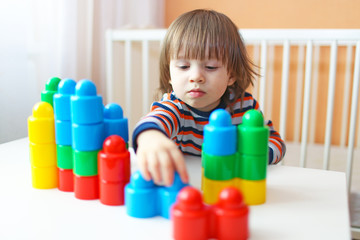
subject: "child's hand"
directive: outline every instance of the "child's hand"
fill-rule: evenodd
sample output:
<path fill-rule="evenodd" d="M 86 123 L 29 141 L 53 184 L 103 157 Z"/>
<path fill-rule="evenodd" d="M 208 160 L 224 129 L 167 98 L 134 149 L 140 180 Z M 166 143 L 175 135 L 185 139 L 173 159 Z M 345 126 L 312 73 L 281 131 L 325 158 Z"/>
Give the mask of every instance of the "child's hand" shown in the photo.
<path fill-rule="evenodd" d="M 137 152 L 137 156 L 140 170 L 144 178 L 147 180 L 153 179 L 156 184 L 164 183 L 167 187 L 173 183 L 174 175 L 174 171 L 178 172 L 181 179 L 184 183 L 188 183 L 188 176 L 185 161 L 183 155 L 174 142 L 167 137 L 161 132 L 157 130 L 147 130 L 139 134 L 137 141 L 138 147 Z"/>

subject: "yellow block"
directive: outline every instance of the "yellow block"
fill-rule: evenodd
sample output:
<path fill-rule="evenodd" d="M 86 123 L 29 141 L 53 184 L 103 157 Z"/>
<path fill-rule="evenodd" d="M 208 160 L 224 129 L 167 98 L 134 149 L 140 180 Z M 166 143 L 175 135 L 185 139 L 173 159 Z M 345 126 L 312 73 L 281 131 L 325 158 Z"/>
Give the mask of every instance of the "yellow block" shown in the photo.
<path fill-rule="evenodd" d="M 35 167 L 56 167 L 57 165 L 56 149 L 56 145 L 54 143 L 46 144 L 38 144 L 30 143 L 30 161 L 32 166 Z"/>
<path fill-rule="evenodd" d="M 265 203 L 266 199 L 266 179 L 262 180 L 256 180 L 258 181 L 252 180 L 247 180 L 236 178 L 238 188 L 242 191 L 245 203 L 248 205 L 257 205 Z"/>
<path fill-rule="evenodd" d="M 41 189 L 49 189 L 58 187 L 58 170 L 56 166 L 50 167 L 46 167 L 42 168 L 38 167 L 32 167 L 34 166 L 31 167 L 32 171 L 32 184 L 34 188 Z"/>
<path fill-rule="evenodd" d="M 28 118 L 28 129 L 29 141 L 33 143 L 55 143 L 55 126 L 53 108 L 49 103 L 45 102 L 41 102 L 36 104 L 33 108 L 33 115 Z"/>
<path fill-rule="evenodd" d="M 202 176 L 202 181 L 203 179 L 202 186 L 204 202 L 207 204 L 215 204 L 217 201 L 220 193 L 223 188 L 231 186 L 236 187 L 236 179 L 228 180 L 224 181 L 212 180 Z"/>

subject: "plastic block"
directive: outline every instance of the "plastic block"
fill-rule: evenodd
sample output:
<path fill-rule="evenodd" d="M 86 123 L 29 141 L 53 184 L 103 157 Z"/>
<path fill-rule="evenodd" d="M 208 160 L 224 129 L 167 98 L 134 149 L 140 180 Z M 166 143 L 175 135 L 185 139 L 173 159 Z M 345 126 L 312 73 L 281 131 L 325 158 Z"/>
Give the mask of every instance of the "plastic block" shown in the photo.
<path fill-rule="evenodd" d="M 221 190 L 227 187 L 236 187 L 238 186 L 238 182 L 237 178 L 236 178 L 229 180 L 224 181 L 212 180 L 205 177 L 203 177 L 202 188 L 203 192 L 204 202 L 207 204 L 214 204 L 217 200 Z"/>
<path fill-rule="evenodd" d="M 232 187 L 223 189 L 218 196 L 218 199 L 215 205 L 206 206 L 202 201 L 200 192 L 196 189 L 191 187 L 185 187 L 179 192 L 177 200 L 171 210 L 171 216 L 173 227 L 173 236 L 175 240 L 210 239 L 247 239 L 249 236 L 249 226 L 248 224 L 249 208 L 244 204 L 241 192 Z"/>
<path fill-rule="evenodd" d="M 130 178 L 130 154 L 126 147 L 126 144 L 122 137 L 116 135 L 112 135 L 107 138 L 104 142 L 103 146 L 103 150 L 99 152 L 98 157 L 98 166 L 100 185 L 100 200 L 103 204 L 110 205 L 124 205 L 124 191 L 125 185 L 129 182 Z"/>
<path fill-rule="evenodd" d="M 98 199 L 99 197 L 99 180 L 98 175 L 95 176 L 85 177 L 74 175 L 74 189 L 75 197 L 82 200 L 91 200 Z"/>
<path fill-rule="evenodd" d="M 209 230 L 210 226 L 209 222 L 210 212 L 208 208 L 203 204 L 201 193 L 196 189 L 188 186 L 182 189 L 179 193 L 176 202 L 171 210 L 171 217 L 173 225 L 173 235 L 174 239 L 179 240 L 204 240 L 209 238 Z"/>
<path fill-rule="evenodd" d="M 42 102 L 46 102 L 53 106 L 53 98 L 54 94 L 58 91 L 58 85 L 61 80 L 61 79 L 57 77 L 52 77 L 54 78 L 50 78 L 46 83 L 45 88 L 46 89 L 41 92 L 41 100 Z"/>
<path fill-rule="evenodd" d="M 226 110 L 222 109 L 217 109 L 211 113 L 209 120 L 209 124 L 205 125 L 204 130 L 204 142 L 202 151 L 206 152 L 207 154 L 216 155 L 222 156 L 235 154 L 236 150 L 236 126 L 232 125 L 231 120 L 231 116 Z"/>
<path fill-rule="evenodd" d="M 61 80 L 58 86 L 58 91 L 59 92 L 54 95 L 54 112 L 55 118 L 56 120 L 65 121 L 71 121 L 71 112 L 70 101 L 71 95 L 75 95 L 75 89 L 76 83 L 74 80 L 70 79 L 64 79 L 62 80 Z"/>
<path fill-rule="evenodd" d="M 107 182 L 103 180 L 100 179 L 100 186 L 99 184 L 100 189 L 100 193 L 99 197 L 101 203 L 106 205 L 115 206 L 124 205 L 124 191 L 125 185 L 128 183 L 120 182 Z"/>
<path fill-rule="evenodd" d="M 254 110 L 248 110 L 243 116 L 242 120 L 242 124 L 238 125 L 238 151 L 240 154 L 259 155 L 268 155 L 268 148 L 269 130 L 267 126 L 264 126 L 264 119 L 260 111 Z"/>
<path fill-rule="evenodd" d="M 247 180 L 262 180 L 266 178 L 267 167 L 268 159 L 268 155 L 248 155 L 238 154 L 238 162 L 241 166 L 237 168 L 240 171 L 238 175 L 239 178 Z"/>
<path fill-rule="evenodd" d="M 128 132 L 128 119 L 123 117 L 123 111 L 120 105 L 119 105 L 115 103 L 110 103 L 105 106 L 104 110 L 104 114 L 105 136 L 107 137 L 113 135 L 118 135 L 122 137 L 126 143 L 129 141 Z"/>
<path fill-rule="evenodd" d="M 130 183 L 126 185 L 125 190 L 125 203 L 127 210 L 127 214 L 130 216 L 140 218 L 147 218 L 157 216 L 159 215 L 165 218 L 169 218 L 170 214 L 170 209 L 171 205 L 175 202 L 177 194 L 184 187 L 188 184 L 184 184 L 176 172 L 173 185 L 169 187 L 159 186 L 155 185 L 152 180 L 146 181 L 141 175 L 139 171 L 137 171 L 131 176 Z"/>
<path fill-rule="evenodd" d="M 34 188 L 41 189 L 49 189 L 58 187 L 58 170 L 56 166 L 48 167 L 37 167 L 31 166 L 32 176 L 32 185 Z"/>
<path fill-rule="evenodd" d="M 56 167 L 57 158 L 56 157 L 56 146 L 54 143 L 42 144 L 35 144 L 30 142 L 30 161 L 32 166 L 37 167 Z"/>
<path fill-rule="evenodd" d="M 59 182 L 59 184 L 58 189 L 65 192 L 73 192 L 74 190 L 74 177 L 72 169 L 64 169 L 58 168 Z"/>
<path fill-rule="evenodd" d="M 240 186 L 240 190 L 241 189 L 244 196 L 244 200 L 247 205 L 257 205 L 262 204 L 266 202 L 266 179 L 257 181 L 249 180 L 237 179 L 238 183 L 237 185 Z"/>
<path fill-rule="evenodd" d="M 95 124 L 103 121 L 103 115 L 104 109 L 101 96 L 97 95 L 96 88 L 95 84 L 89 80 L 84 79 L 84 80 L 79 81 L 76 85 L 75 91 L 75 95 L 71 96 L 71 105 L 72 117 L 71 119 L 72 123 L 81 124 Z"/>
<path fill-rule="evenodd" d="M 126 144 L 122 137 L 115 135 L 113 135 L 106 138 L 103 145 L 103 150 L 99 152 L 98 156 L 99 174 L 100 178 L 106 181 L 113 181 L 111 182 L 124 181 L 129 182 L 130 178 L 130 154 L 126 147 Z"/>
<path fill-rule="evenodd" d="M 203 151 L 202 154 L 202 159 L 204 170 L 204 176 L 208 178 L 208 179 L 217 180 L 230 180 L 236 177 L 236 168 L 237 155 L 236 153 L 232 155 L 223 156 L 215 155 L 211 155 Z"/>
<path fill-rule="evenodd" d="M 102 147 L 103 142 L 105 139 L 104 125 L 103 122 L 101 122 L 97 124 L 87 125 L 81 125 L 73 123 L 72 126 L 72 145 L 75 150 L 82 151 L 91 151 L 100 150 Z"/>
<path fill-rule="evenodd" d="M 70 121 L 66 121 L 56 120 L 55 121 L 56 144 L 61 145 L 72 145 L 72 125 Z"/>
<path fill-rule="evenodd" d="M 82 176 L 93 176 L 98 175 L 98 152 L 100 151 L 81 151 L 73 150 L 74 158 L 74 166 L 73 170 L 75 175 Z"/>
<path fill-rule="evenodd" d="M 33 115 L 28 118 L 28 129 L 29 141 L 33 143 L 39 144 L 46 143 L 55 143 L 55 135 L 54 118 L 53 109 L 49 103 L 44 102 L 40 102 L 35 104 L 33 108 Z"/>
<path fill-rule="evenodd" d="M 220 192 L 219 199 L 213 210 L 215 214 L 216 220 L 216 226 L 214 226 L 216 229 L 215 237 L 218 239 L 236 239 L 243 240 L 248 239 L 249 235 L 249 228 L 248 221 L 249 209 L 244 203 L 242 194 L 235 188 L 227 188 Z"/>
<path fill-rule="evenodd" d="M 56 145 L 57 161 L 57 166 L 62 169 L 73 169 L 73 151 L 72 146 Z"/>
<path fill-rule="evenodd" d="M 148 218 L 153 217 L 158 215 L 157 200 L 158 202 L 157 195 L 157 188 L 152 180 L 147 181 L 141 176 L 140 172 L 136 171 L 131 177 L 130 183 L 126 185 L 125 190 L 125 202 L 127 213 L 130 216 L 138 218 Z"/>

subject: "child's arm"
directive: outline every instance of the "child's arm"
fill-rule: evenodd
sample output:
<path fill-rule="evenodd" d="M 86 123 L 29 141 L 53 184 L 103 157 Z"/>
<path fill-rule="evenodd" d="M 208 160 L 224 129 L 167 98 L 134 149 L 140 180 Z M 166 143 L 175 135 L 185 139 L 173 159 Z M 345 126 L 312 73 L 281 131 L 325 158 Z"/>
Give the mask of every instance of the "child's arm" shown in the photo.
<path fill-rule="evenodd" d="M 156 184 L 163 183 L 167 186 L 171 185 L 173 181 L 174 177 L 174 171 L 178 171 L 179 175 L 183 182 L 188 183 L 188 176 L 185 161 L 183 155 L 176 144 L 172 141 L 165 135 L 161 131 L 153 129 L 149 129 L 140 133 L 137 138 L 137 156 L 140 170 L 146 180 L 153 179 Z"/>

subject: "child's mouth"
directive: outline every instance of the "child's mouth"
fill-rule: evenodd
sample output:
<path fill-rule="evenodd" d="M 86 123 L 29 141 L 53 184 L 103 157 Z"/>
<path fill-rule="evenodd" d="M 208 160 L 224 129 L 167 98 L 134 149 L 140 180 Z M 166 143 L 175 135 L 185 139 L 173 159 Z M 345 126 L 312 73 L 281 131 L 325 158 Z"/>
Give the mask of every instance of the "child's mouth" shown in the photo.
<path fill-rule="evenodd" d="M 203 96 L 203 95 L 206 93 L 202 91 L 197 89 L 196 89 L 189 91 L 190 96 L 194 98 L 198 98 Z"/>

